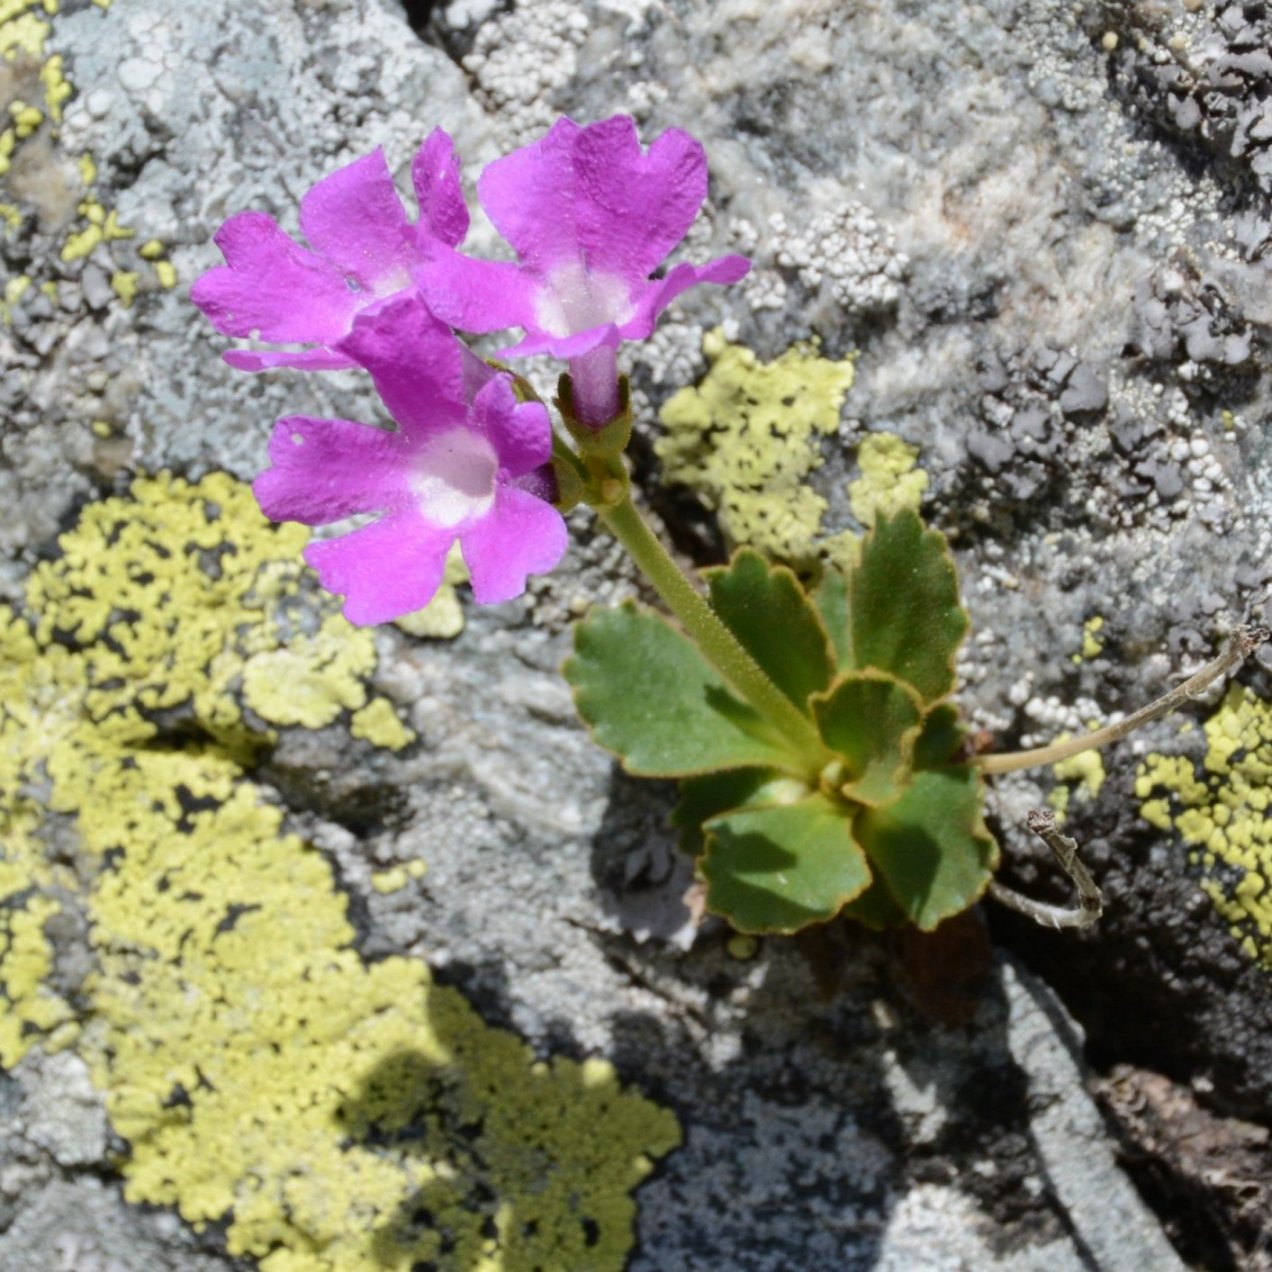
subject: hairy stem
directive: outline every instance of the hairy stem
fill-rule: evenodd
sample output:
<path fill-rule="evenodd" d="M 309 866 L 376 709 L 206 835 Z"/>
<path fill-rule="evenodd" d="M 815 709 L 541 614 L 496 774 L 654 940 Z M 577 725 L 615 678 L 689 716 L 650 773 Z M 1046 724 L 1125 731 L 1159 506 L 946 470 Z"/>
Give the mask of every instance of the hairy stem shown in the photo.
<path fill-rule="evenodd" d="M 705 598 L 669 554 L 633 505 L 629 492 L 616 504 L 596 509 L 600 518 L 632 557 L 686 633 L 721 676 L 800 754 L 807 758 L 811 771 L 819 771 L 834 758 L 809 719 L 782 693 L 710 607 Z"/>
<path fill-rule="evenodd" d="M 1090 750 L 1098 749 L 1127 736 L 1140 727 L 1167 714 L 1203 693 L 1210 685 L 1237 669 L 1252 652 L 1272 636 L 1267 628 L 1246 626 L 1235 630 L 1221 654 L 1176 688 L 1116 723 L 1083 736 L 1019 752 L 982 755 L 976 760 L 985 774 L 1003 773 L 1058 762 Z"/>

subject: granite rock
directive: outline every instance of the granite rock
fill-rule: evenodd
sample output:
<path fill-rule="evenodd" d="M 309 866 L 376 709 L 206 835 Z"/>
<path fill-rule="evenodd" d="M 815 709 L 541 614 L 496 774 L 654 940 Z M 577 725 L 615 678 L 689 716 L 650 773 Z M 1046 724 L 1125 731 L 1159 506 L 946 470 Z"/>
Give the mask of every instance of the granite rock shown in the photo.
<path fill-rule="evenodd" d="M 403 179 L 416 144 L 437 123 L 454 135 L 469 174 L 566 113 L 581 119 L 630 112 L 648 135 L 677 124 L 701 137 L 712 163 L 710 200 L 686 252 L 747 251 L 756 267 L 742 286 L 686 295 L 647 347 L 623 353 L 642 405 L 638 475 L 676 540 L 705 565 L 720 543 L 692 490 L 668 498 L 651 448 L 658 408 L 707 369 L 701 337 L 714 327 L 768 359 L 813 336 L 827 358 L 857 357 L 844 420 L 807 480 L 824 501 L 823 534 L 851 529 L 859 438 L 885 431 L 916 447 L 928 480 L 924 513 L 954 541 L 976 633 L 960 661 L 963 704 L 1000 746 L 1033 744 L 1140 704 L 1171 669 L 1200 661 L 1236 620 L 1265 612 L 1272 544 L 1268 357 L 1272 127 L 1267 114 L 1269 19 L 1251 6 L 1110 6 L 1090 0 L 917 0 L 861 7 L 776 0 L 538 0 L 398 5 L 389 0 L 269 0 L 247 7 L 65 1 L 52 16 L 18 4 L 25 24 L 0 65 L 0 99 L 47 104 L 0 179 L 0 249 L 9 281 L 0 315 L 0 596 L 12 603 L 82 510 L 144 472 L 253 477 L 263 465 L 270 421 L 287 411 L 373 420 L 379 407 L 356 375 L 236 374 L 187 300 L 189 282 L 219 259 L 210 237 L 226 214 L 255 207 L 295 230 L 295 200 L 320 175 L 379 144 Z M 277 730 L 247 713 L 251 782 L 333 871 L 364 963 L 413 959 L 544 1058 L 611 1060 L 623 1082 L 678 1118 L 684 1141 L 636 1192 L 632 1269 L 1154 1267 L 1250 1255 L 1268 1235 L 1246 1216 L 1214 1236 L 1164 1174 L 1142 1117 L 1104 1123 L 1089 1090 L 1111 1068 L 1186 1086 L 1212 1117 L 1272 1121 L 1269 970 L 1228 933 L 1181 836 L 1141 817 L 1138 764 L 1155 750 L 1205 765 L 1205 749 L 1160 723 L 1091 786 L 1049 773 L 1001 782 L 995 806 L 1013 884 L 1045 894 L 1052 874 L 1015 831 L 1024 809 L 1060 789 L 1111 906 L 1103 926 L 1084 938 L 1045 935 L 1007 918 L 976 929 L 935 1003 L 919 989 L 932 951 L 835 927 L 809 940 L 740 944 L 700 913 L 691 873 L 666 826 L 670 791 L 622 776 L 579 726 L 557 670 L 582 607 L 640 593 L 631 569 L 580 515 L 567 562 L 512 605 L 475 612 L 451 642 L 383 629 L 367 681 L 416 737 L 399 751 L 350 735 L 349 724 Z M 33 1049 L 1 1086 L 0 1265 L 18 1267 L 238 1268 L 227 1205 L 196 1235 L 191 1190 L 158 1210 L 126 1202 L 114 1164 L 130 1151 L 72 1040 L 65 1051 Z M 49 982 L 94 1031 L 83 1004 L 102 939 L 69 893 L 53 928 Z M 44 827 L 49 856 L 95 888 L 98 868 L 77 858 L 77 811 Z M 165 724 L 168 749 L 226 747 L 197 705 Z M 1197 1171 L 1198 1213 L 1236 1213 L 1224 1187 Z M 1266 1189 L 1266 1158 L 1245 1156 L 1241 1167 Z M 1244 680 L 1266 698 L 1266 671 Z"/>

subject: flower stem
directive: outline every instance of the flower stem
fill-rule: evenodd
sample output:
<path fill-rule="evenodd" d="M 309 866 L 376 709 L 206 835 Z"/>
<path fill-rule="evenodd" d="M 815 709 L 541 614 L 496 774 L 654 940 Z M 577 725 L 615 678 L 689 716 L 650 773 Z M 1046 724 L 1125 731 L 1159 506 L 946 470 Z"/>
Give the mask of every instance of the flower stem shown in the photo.
<path fill-rule="evenodd" d="M 636 509 L 628 492 L 617 504 L 596 508 L 601 520 L 632 557 L 686 633 L 721 676 L 809 762 L 810 771 L 818 772 L 834 758 L 809 719 L 782 693 L 710 607 L 707 601 L 676 563 Z"/>
<path fill-rule="evenodd" d="M 1272 636 L 1266 627 L 1240 627 L 1232 634 L 1224 651 L 1178 687 L 1116 723 L 1086 735 L 1019 752 L 982 755 L 976 760 L 985 774 L 1003 773 L 1058 762 L 1093 749 L 1098 749 L 1127 736 L 1143 725 L 1163 716 L 1199 695 L 1214 682 L 1234 671 L 1257 648 Z"/>

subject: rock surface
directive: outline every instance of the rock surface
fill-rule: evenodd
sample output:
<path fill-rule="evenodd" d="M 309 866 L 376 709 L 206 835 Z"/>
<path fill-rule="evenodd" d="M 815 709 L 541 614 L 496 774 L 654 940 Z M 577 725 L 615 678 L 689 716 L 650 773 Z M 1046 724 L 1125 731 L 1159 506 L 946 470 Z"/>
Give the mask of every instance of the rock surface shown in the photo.
<path fill-rule="evenodd" d="M 585 736 L 557 670 L 582 607 L 639 591 L 629 566 L 580 516 L 568 561 L 516 603 L 441 621 L 448 634 L 348 633 L 298 564 L 297 545 L 242 513 L 275 416 L 295 412 L 370 420 L 378 408 L 358 376 L 233 373 L 186 296 L 224 216 L 250 206 L 294 229 L 297 197 L 332 167 L 382 144 L 399 176 L 434 124 L 454 135 L 469 175 L 557 118 L 634 114 L 646 136 L 679 124 L 707 146 L 713 187 L 689 254 L 745 250 L 756 268 L 740 287 L 689 294 L 628 364 L 643 415 L 637 473 L 677 543 L 700 563 L 750 535 L 789 473 L 811 495 L 784 534 L 794 548 L 858 527 L 895 485 L 953 539 L 973 620 L 960 700 L 998 748 L 1035 744 L 1138 706 L 1245 617 L 1265 615 L 1272 551 L 1269 25 L 1261 7 L 940 0 L 843 5 L 772 0 L 408 4 L 382 0 L 264 0 L 253 6 L 172 5 L 159 0 L 0 5 L 0 250 L 7 277 L 0 310 L 0 611 L 5 757 L 0 760 L 0 985 L 11 1024 L 0 1043 L 0 1266 L 25 1269 L 400 1268 L 906 1268 L 1265 1266 L 1272 1157 L 1272 981 L 1268 665 L 1247 668 L 1234 692 L 1157 726 L 1101 763 L 999 780 L 993 804 L 1013 885 L 1046 896 L 1059 884 L 1018 826 L 1047 800 L 1065 811 L 1110 905 L 1090 935 L 1048 934 L 996 913 L 941 947 L 841 930 L 755 944 L 693 919 L 690 871 L 666 826 L 670 791 L 626 778 Z M 810 422 L 775 459 L 763 426 L 729 435 L 747 462 L 719 468 L 657 458 L 672 395 L 709 374 L 743 377 L 812 338 L 818 363 L 855 359 L 837 430 Z M 757 393 L 813 392 L 799 357 Z M 121 628 L 86 633 L 128 595 Z"/>

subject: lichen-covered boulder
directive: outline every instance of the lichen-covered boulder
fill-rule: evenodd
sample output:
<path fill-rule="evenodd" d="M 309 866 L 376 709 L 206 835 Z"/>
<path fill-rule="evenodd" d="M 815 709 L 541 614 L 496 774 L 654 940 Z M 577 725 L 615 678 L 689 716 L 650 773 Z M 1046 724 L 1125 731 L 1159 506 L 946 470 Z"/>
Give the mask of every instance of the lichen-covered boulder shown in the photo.
<path fill-rule="evenodd" d="M 250 207 L 297 233 L 294 200 L 327 172 L 380 145 L 404 188 L 415 147 L 440 124 L 476 171 L 556 121 L 632 114 L 645 136 L 683 126 L 707 147 L 713 184 L 684 259 L 745 252 L 755 268 L 736 288 L 685 293 L 642 349 L 623 352 L 637 410 L 637 479 L 680 550 L 703 566 L 746 544 L 792 562 L 853 559 L 862 527 L 919 504 L 953 542 L 974 627 L 958 669 L 972 723 L 1000 750 L 1082 730 L 1145 701 L 1172 670 L 1208 655 L 1224 627 L 1264 607 L 1270 544 L 1267 195 L 1266 19 L 1239 6 L 1117 10 L 1093 3 L 843 6 L 745 0 L 690 5 L 279 0 L 247 6 L 16 0 L 0 7 L 0 502 L 0 1267 L 355 1272 L 371 1268 L 521 1269 L 1224 1265 L 1265 1244 L 1272 1022 L 1266 668 L 1113 753 L 996 781 L 990 807 L 1012 884 L 1045 895 L 1053 869 L 1017 830 L 1027 807 L 1049 803 L 1081 842 L 1109 904 L 1101 926 L 1077 937 L 978 912 L 921 939 L 828 926 L 800 938 L 740 938 L 709 919 L 669 824 L 673 792 L 623 775 L 584 732 L 558 670 L 583 607 L 635 593 L 632 571 L 580 516 L 564 565 L 507 606 L 474 609 L 458 561 L 428 609 L 376 630 L 352 628 L 301 562 L 308 531 L 266 523 L 249 494 L 278 415 L 377 419 L 375 395 L 353 374 L 236 373 L 188 299 L 224 217 Z M 550 390 L 557 367 L 544 359 L 526 374 Z"/>

